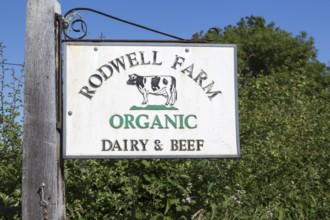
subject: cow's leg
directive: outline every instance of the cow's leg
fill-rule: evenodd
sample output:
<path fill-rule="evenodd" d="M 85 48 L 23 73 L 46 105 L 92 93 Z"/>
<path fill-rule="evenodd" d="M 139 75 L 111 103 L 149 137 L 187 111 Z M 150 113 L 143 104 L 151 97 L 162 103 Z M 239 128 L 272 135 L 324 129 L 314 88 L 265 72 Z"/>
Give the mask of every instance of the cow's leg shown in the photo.
<path fill-rule="evenodd" d="M 169 105 L 170 104 L 170 100 L 169 96 L 166 96 L 167 100 L 165 104 L 165 105 Z"/>
<path fill-rule="evenodd" d="M 143 94 L 143 100 L 142 104 L 147 104 L 148 100 L 148 95 L 147 91 L 144 91 Z"/>
<path fill-rule="evenodd" d="M 177 98 L 177 92 L 175 86 L 173 89 L 172 87 L 171 96 L 171 105 L 175 105 L 174 104 Z"/>
<path fill-rule="evenodd" d="M 170 89 L 168 88 L 166 88 L 165 92 L 166 90 L 166 94 L 163 96 L 165 96 L 167 100 L 165 104 L 165 105 L 169 105 L 171 101 L 171 96 Z"/>

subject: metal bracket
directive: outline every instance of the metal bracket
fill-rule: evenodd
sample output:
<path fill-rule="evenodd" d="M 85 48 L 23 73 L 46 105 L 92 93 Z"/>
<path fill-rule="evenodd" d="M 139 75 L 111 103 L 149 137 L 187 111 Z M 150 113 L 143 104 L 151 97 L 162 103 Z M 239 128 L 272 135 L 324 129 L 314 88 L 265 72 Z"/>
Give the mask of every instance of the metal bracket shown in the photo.
<path fill-rule="evenodd" d="M 43 213 L 43 218 L 44 220 L 48 220 L 48 202 L 45 200 L 44 195 L 44 191 L 45 183 L 42 183 L 40 186 L 39 190 L 37 192 L 39 193 L 40 199 L 40 207 L 42 207 Z"/>
<path fill-rule="evenodd" d="M 55 60 L 56 70 L 55 68 L 56 77 L 55 75 L 56 81 L 56 128 L 61 131 L 62 129 L 62 106 L 63 99 L 62 95 L 63 91 L 62 86 L 62 53 L 61 55 L 62 47 L 61 28 L 63 24 L 62 16 L 59 14 L 55 14 L 55 40 L 56 38 L 55 46 L 56 50 L 55 51 Z"/>
<path fill-rule="evenodd" d="M 206 43 L 210 41 L 206 40 L 193 40 L 185 39 L 163 32 L 135 23 L 116 17 L 109 14 L 92 9 L 88 8 L 73 8 L 66 13 L 63 18 L 63 32 L 65 37 L 64 41 L 68 41 L 65 39 L 74 40 L 82 40 L 87 34 L 88 27 L 86 23 L 78 12 L 79 11 L 87 11 L 95 13 L 114 20 L 130 25 L 155 33 L 172 38 L 176 40 L 176 42 L 193 43 Z M 74 37 L 70 35 L 72 31 L 76 33 L 80 33 L 79 37 Z M 105 42 L 114 40 L 108 40 L 100 39 L 102 40 L 89 40 L 94 42 L 99 41 Z M 116 41 L 127 41 L 125 42 L 140 41 L 138 40 L 115 40 Z M 148 42 L 153 42 L 152 40 L 148 40 Z M 143 40 L 144 43 L 147 40 Z M 160 42 L 165 42 L 164 40 Z"/>

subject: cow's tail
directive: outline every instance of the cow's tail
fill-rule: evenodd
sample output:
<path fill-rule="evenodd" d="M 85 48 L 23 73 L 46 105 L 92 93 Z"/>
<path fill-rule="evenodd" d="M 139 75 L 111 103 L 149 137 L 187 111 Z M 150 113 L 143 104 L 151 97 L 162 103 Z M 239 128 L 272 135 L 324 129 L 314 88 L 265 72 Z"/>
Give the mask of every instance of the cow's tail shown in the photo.
<path fill-rule="evenodd" d="M 176 82 L 176 80 L 173 76 L 172 78 L 171 92 L 172 96 L 172 104 L 174 104 L 176 102 L 177 98 Z"/>

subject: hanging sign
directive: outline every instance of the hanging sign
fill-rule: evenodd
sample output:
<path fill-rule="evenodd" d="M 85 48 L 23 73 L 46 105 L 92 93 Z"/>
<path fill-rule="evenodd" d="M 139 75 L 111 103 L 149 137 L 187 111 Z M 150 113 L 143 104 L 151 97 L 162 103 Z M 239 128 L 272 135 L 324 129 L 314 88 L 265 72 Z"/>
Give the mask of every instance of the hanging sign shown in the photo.
<path fill-rule="evenodd" d="M 72 43 L 65 43 L 64 109 L 64 158 L 185 158 L 238 157 L 240 153 L 239 146 L 236 70 L 236 45 L 202 44 L 142 43 Z"/>

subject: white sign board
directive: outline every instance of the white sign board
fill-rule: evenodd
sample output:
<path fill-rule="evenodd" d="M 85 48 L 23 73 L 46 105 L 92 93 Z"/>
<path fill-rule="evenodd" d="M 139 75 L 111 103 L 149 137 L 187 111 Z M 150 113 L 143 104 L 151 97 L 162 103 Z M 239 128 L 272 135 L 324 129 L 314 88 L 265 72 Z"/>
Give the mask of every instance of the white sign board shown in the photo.
<path fill-rule="evenodd" d="M 149 43 L 76 43 L 65 43 L 64 109 L 64 158 L 185 158 L 238 157 L 240 153 L 239 142 L 237 98 L 236 65 L 236 45 Z"/>

